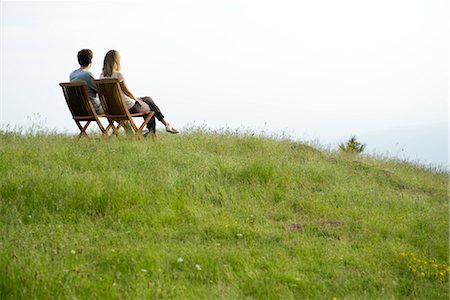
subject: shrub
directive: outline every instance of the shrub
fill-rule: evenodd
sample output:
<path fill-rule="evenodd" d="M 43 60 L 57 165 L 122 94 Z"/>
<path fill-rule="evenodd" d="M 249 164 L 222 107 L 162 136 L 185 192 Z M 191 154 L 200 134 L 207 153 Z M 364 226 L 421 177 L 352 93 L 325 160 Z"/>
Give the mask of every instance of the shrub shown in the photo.
<path fill-rule="evenodd" d="M 339 150 L 345 153 L 359 153 L 363 152 L 366 146 L 365 144 L 362 144 L 358 141 L 357 140 L 355 136 L 353 136 L 345 143 L 343 143 L 339 144 Z"/>

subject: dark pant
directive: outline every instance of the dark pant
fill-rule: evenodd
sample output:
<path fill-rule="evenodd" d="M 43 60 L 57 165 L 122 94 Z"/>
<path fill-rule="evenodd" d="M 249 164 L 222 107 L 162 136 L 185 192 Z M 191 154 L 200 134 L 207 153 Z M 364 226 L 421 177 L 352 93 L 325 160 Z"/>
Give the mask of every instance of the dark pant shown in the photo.
<path fill-rule="evenodd" d="M 147 96 L 143 97 L 137 97 L 137 99 L 142 101 L 146 103 L 149 107 L 151 111 L 155 112 L 154 116 L 151 118 L 147 125 L 148 130 L 151 131 L 155 132 L 156 128 L 155 116 L 161 123 L 164 118 L 164 116 L 159 108 L 152 99 L 151 97 Z M 136 103 L 133 107 L 129 109 L 130 113 L 136 113 L 141 112 L 139 103 L 137 101 Z"/>

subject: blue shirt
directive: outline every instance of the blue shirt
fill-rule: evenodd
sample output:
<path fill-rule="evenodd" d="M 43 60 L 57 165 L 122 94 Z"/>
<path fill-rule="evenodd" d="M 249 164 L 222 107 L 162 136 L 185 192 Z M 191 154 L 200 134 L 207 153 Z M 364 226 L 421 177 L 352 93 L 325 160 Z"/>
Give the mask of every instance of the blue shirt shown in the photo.
<path fill-rule="evenodd" d="M 85 81 L 87 84 L 87 92 L 92 104 L 94 108 L 98 114 L 102 114 L 103 112 L 100 102 L 97 96 L 97 89 L 94 81 L 94 77 L 92 73 L 81 69 L 78 69 L 70 73 L 70 81 Z"/>

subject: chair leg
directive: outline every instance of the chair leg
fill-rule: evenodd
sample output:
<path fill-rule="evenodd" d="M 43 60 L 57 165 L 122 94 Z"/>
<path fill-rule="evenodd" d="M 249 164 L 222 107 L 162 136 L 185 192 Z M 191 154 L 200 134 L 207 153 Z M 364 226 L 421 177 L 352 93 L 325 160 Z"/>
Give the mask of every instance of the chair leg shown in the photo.
<path fill-rule="evenodd" d="M 139 128 L 139 130 L 141 130 L 145 127 L 152 117 L 153 117 L 154 113 L 152 110 L 145 118 L 144 121 Z"/>
<path fill-rule="evenodd" d="M 78 138 L 82 138 L 80 137 L 85 136 L 87 137 L 88 136 L 86 132 L 86 130 L 91 122 L 92 121 L 87 121 L 87 122 L 83 127 L 80 122 L 81 121 L 75 120 L 76 123 L 80 131 L 80 135 L 79 133 Z"/>
<path fill-rule="evenodd" d="M 110 122 L 104 131 L 102 135 L 103 137 L 107 137 L 109 136 L 108 133 L 109 129 L 112 129 L 113 131 L 113 135 L 114 133 L 114 128 L 113 130 L 114 125 L 111 123 Z"/>
<path fill-rule="evenodd" d="M 91 122 L 92 121 L 87 121 L 87 122 L 83 128 L 83 131 L 87 136 L 86 131 L 87 129 Z"/>
<path fill-rule="evenodd" d="M 109 121 L 109 125 L 104 130 L 102 136 L 108 136 L 108 130 L 111 129 L 113 130 L 113 135 L 114 133 L 117 137 L 119 134 L 119 129 L 123 127 L 129 126 L 130 131 L 133 133 L 133 137 L 140 139 L 138 140 L 143 140 L 144 138 L 142 131 L 143 129 L 148 123 L 153 116 L 155 112 L 150 112 L 145 118 L 143 123 L 138 128 L 131 117 L 130 120 L 123 120 L 117 121 L 107 120 Z M 156 131 L 152 130 L 148 133 L 152 135 L 152 139 L 155 140 L 157 139 Z M 117 126 L 114 125 L 114 122 L 116 122 Z M 83 131 L 82 127 L 80 130 Z"/>
<path fill-rule="evenodd" d="M 134 133 L 129 121 L 128 120 L 123 122 L 123 127 L 127 135 L 128 134 L 134 134 Z"/>
<path fill-rule="evenodd" d="M 119 131 L 118 130 L 119 127 L 114 126 L 114 121 L 109 121 L 110 123 L 111 128 L 113 129 L 113 133 L 117 136 L 119 135 Z"/>
<path fill-rule="evenodd" d="M 100 121 L 98 117 L 95 117 L 96 122 L 98 125 L 102 133 L 102 135 L 106 132 L 107 128 L 106 130 Z"/>
<path fill-rule="evenodd" d="M 141 128 L 138 128 L 132 119 L 132 117 L 129 122 L 131 126 L 134 131 L 134 136 L 141 140 L 145 138 L 143 136 L 142 133 Z"/>
<path fill-rule="evenodd" d="M 136 129 L 136 136 L 137 134 L 140 140 L 141 138 L 141 141 L 144 137 L 142 134 L 142 132 L 143 128 L 147 125 L 151 118 L 153 117 L 154 113 L 152 110 L 144 119 L 144 121 L 140 126 L 138 129 L 134 123 L 135 122 L 130 121 Z M 153 128 L 151 131 L 151 132 L 153 140 L 157 139 L 156 138 L 156 132 Z"/>

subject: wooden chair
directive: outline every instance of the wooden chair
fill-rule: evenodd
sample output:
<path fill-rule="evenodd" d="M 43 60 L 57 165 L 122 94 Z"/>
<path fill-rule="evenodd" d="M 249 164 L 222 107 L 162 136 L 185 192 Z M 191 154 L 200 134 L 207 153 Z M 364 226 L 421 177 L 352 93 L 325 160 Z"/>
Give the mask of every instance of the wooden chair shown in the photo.
<path fill-rule="evenodd" d="M 106 116 L 110 124 L 109 126 L 113 129 L 115 135 L 118 136 L 118 130 L 124 125 L 126 121 L 129 121 L 131 127 L 137 137 L 141 139 L 143 138 L 142 131 L 154 114 L 153 110 L 148 113 L 139 113 L 131 114 L 126 106 L 122 96 L 121 90 L 118 79 L 101 79 L 95 81 L 101 103 L 106 112 Z M 138 128 L 132 119 L 136 117 L 144 117 L 144 121 Z M 114 121 L 119 124 L 116 126 L 114 125 Z"/>
<path fill-rule="evenodd" d="M 98 125 L 103 135 L 107 135 L 107 131 L 112 127 L 108 126 L 105 130 L 98 117 L 106 117 L 105 114 L 98 115 L 95 110 L 89 98 L 87 91 L 87 85 L 85 81 L 77 81 L 75 82 L 68 82 L 59 84 L 62 88 L 67 104 L 75 122 L 80 130 L 79 137 L 83 136 L 87 136 L 86 130 L 93 120 L 98 124 Z M 86 122 L 83 127 L 80 122 Z"/>

